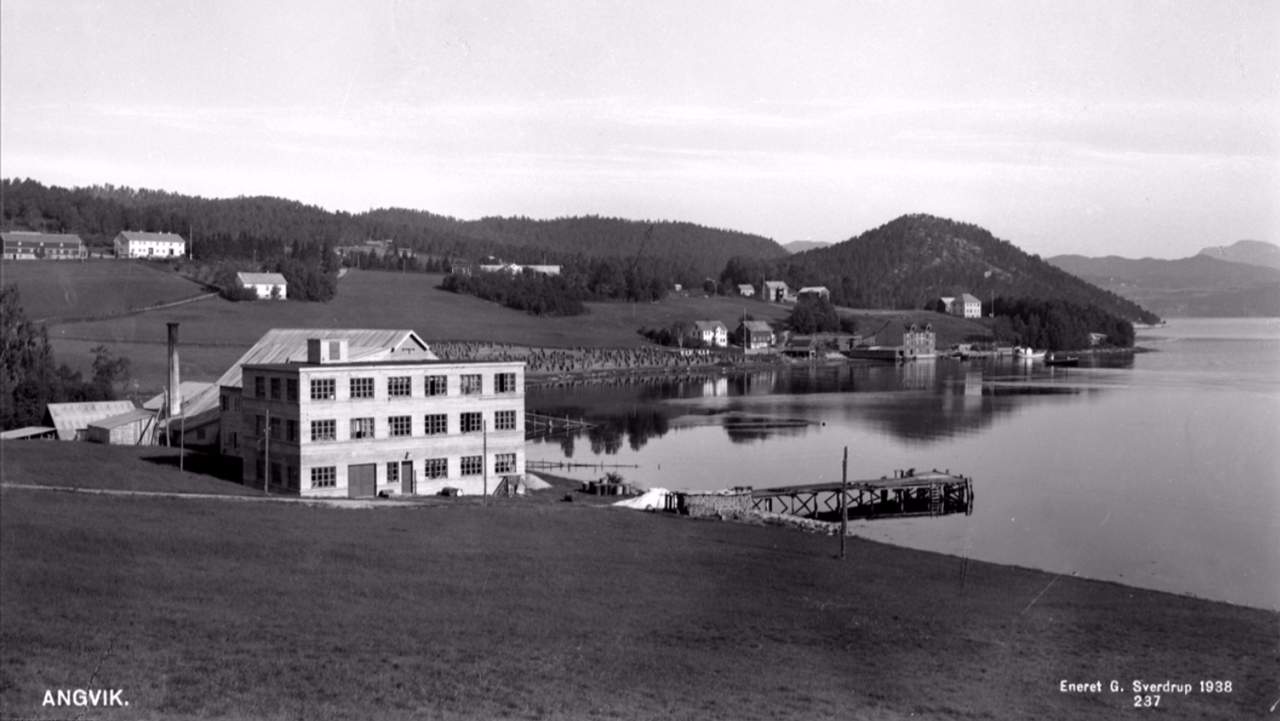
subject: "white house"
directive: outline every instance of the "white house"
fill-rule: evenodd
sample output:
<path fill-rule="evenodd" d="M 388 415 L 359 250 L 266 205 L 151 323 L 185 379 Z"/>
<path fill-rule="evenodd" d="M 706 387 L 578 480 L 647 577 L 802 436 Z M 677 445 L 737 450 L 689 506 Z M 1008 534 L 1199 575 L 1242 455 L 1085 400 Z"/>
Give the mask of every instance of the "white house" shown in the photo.
<path fill-rule="evenodd" d="M 114 240 L 116 258 L 159 258 L 182 257 L 186 255 L 186 242 L 182 237 L 172 233 L 157 233 L 138 231 L 121 231 Z"/>
<path fill-rule="evenodd" d="M 728 346 L 728 329 L 721 321 L 694 321 L 694 337 L 711 347 L 723 348 Z"/>
<path fill-rule="evenodd" d="M 436 495 L 450 488 L 462 494 L 496 493 L 505 485 L 509 490 L 524 483 L 524 363 L 507 361 L 441 361 L 422 358 L 355 360 L 347 338 L 309 338 L 305 360 L 244 364 L 238 423 L 241 435 L 236 452 L 243 461 L 243 481 L 256 487 L 265 484 L 304 496 L 367 497 L 382 493 L 402 495 Z"/>
<path fill-rule="evenodd" d="M 260 273 L 242 272 L 237 274 L 238 281 L 244 288 L 254 290 L 259 299 L 268 299 L 287 300 L 287 281 L 281 273 Z"/>
<path fill-rule="evenodd" d="M 950 304 L 950 314 L 966 318 L 980 318 L 982 313 L 981 302 L 977 297 L 967 293 L 963 293 Z"/>
<path fill-rule="evenodd" d="M 796 298 L 812 297 L 816 299 L 820 299 L 829 300 L 830 296 L 830 292 L 828 288 L 824 286 L 810 286 L 800 288 L 796 293 Z"/>
<path fill-rule="evenodd" d="M 513 263 L 500 263 L 498 264 L 482 264 L 478 266 L 479 270 L 483 272 L 505 272 L 515 276 L 526 270 L 534 273 L 551 276 L 558 276 L 561 272 L 561 265 L 525 265 Z"/>
<path fill-rule="evenodd" d="M 737 286 L 738 290 L 738 294 L 743 297 L 753 297 L 755 294 L 755 289 L 753 285 L 749 284 L 740 284 Z"/>

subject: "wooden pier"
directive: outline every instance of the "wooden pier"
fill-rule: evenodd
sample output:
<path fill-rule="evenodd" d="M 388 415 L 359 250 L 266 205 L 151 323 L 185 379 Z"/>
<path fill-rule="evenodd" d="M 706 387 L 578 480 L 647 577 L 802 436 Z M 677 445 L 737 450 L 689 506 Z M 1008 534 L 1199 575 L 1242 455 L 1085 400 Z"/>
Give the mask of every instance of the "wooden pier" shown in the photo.
<path fill-rule="evenodd" d="M 972 512 L 974 497 L 971 478 L 938 471 L 918 472 L 911 470 L 895 472 L 891 479 L 849 481 L 844 491 L 848 519 L 872 519 L 946 515 Z M 781 513 L 826 521 L 838 521 L 840 517 L 842 483 L 837 482 L 752 490 L 752 510 Z"/>
<path fill-rule="evenodd" d="M 552 416 L 529 411 L 525 411 L 525 440 L 551 437 L 567 433 L 574 433 L 592 428 L 594 425 L 583 420 Z"/>

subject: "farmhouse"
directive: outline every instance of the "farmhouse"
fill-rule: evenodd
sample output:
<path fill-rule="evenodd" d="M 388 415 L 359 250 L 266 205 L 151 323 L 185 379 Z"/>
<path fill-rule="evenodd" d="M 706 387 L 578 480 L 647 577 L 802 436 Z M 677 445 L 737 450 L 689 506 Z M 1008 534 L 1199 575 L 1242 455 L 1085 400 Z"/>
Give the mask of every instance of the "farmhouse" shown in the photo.
<path fill-rule="evenodd" d="M 976 297 L 967 293 L 963 293 L 949 304 L 948 312 L 953 315 L 965 318 L 980 318 L 982 314 L 981 301 Z"/>
<path fill-rule="evenodd" d="M 725 348 L 728 344 L 728 329 L 721 321 L 693 321 L 693 337 L 710 347 Z"/>
<path fill-rule="evenodd" d="M 51 234 L 21 231 L 0 233 L 3 241 L 3 258 L 7 260 L 36 260 L 40 259 L 59 260 L 77 260 L 86 258 L 89 254 L 80 236 L 69 234 Z"/>
<path fill-rule="evenodd" d="M 287 300 L 287 282 L 283 275 L 278 273 L 241 272 L 237 274 L 237 279 L 241 286 L 254 291 L 259 299 Z"/>
<path fill-rule="evenodd" d="M 753 297 L 755 294 L 755 289 L 753 285 L 749 284 L 740 284 L 737 286 L 738 294 L 743 297 Z"/>
<path fill-rule="evenodd" d="M 797 299 L 808 298 L 830 300 L 830 290 L 824 286 L 811 286 L 809 287 L 802 287 L 796 294 Z"/>
<path fill-rule="evenodd" d="M 781 303 L 793 300 L 786 282 L 780 281 L 765 281 L 763 285 L 763 294 L 765 301 L 773 303 Z"/>
<path fill-rule="evenodd" d="M 243 365 L 244 386 L 239 411 L 242 436 L 239 445 L 244 480 L 251 485 L 270 485 L 308 497 L 364 497 L 382 493 L 409 495 L 439 494 L 450 488 L 464 494 L 495 493 L 522 480 L 524 466 L 524 364 L 520 362 L 463 362 L 417 359 L 353 360 L 349 338 L 308 338 L 306 359 L 292 362 L 250 363 Z"/>
<path fill-rule="evenodd" d="M 186 255 L 186 242 L 181 236 L 171 233 L 156 233 L 140 231 L 121 231 L 114 240 L 116 258 L 161 258 L 182 257 Z"/>
<path fill-rule="evenodd" d="M 526 265 L 511 263 L 500 263 L 496 264 L 482 264 L 477 267 L 481 272 L 505 272 L 513 275 L 517 275 L 527 270 L 534 273 L 551 276 L 556 276 L 560 275 L 562 266 L 558 265 Z"/>
<path fill-rule="evenodd" d="M 213 383 L 205 389 L 189 395 L 184 392 L 183 419 L 178 422 L 189 432 L 193 425 L 197 427 L 210 414 L 219 415 L 220 419 L 216 442 L 222 455 L 239 457 L 242 378 L 242 367 L 247 364 L 285 363 L 306 360 L 309 338 L 348 340 L 348 357 L 354 360 L 436 360 L 436 356 L 413 330 L 359 329 L 272 329 L 265 334 Z"/>
<path fill-rule="evenodd" d="M 744 349 L 750 351 L 770 348 L 774 345 L 775 336 L 771 326 L 766 321 L 750 320 L 739 324 L 736 333 L 742 340 Z"/>

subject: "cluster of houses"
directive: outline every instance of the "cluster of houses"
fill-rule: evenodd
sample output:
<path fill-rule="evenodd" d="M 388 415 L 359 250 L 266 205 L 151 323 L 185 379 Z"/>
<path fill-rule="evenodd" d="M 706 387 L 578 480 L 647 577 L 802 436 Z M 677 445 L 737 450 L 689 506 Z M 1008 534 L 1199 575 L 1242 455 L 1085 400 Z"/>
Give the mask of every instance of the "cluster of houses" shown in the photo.
<path fill-rule="evenodd" d="M 764 280 L 761 285 L 759 291 L 759 298 L 765 302 L 774 303 L 794 303 L 806 297 L 820 298 L 830 300 L 830 290 L 824 286 L 813 286 L 803 287 L 793 292 L 785 281 L 775 280 Z M 737 291 L 740 296 L 753 298 L 757 296 L 757 287 L 751 284 L 738 284 Z"/>
<path fill-rule="evenodd" d="M 439 359 L 418 334 L 410 330 L 275 329 L 268 332 L 214 383 L 177 383 L 139 408 L 130 401 L 49 404 L 46 425 L 4 432 L 3 438 L 53 438 L 115 444 L 150 445 L 161 441 L 211 451 L 238 462 L 244 483 L 304 496 L 357 497 L 380 495 L 490 494 L 517 491 L 525 481 L 525 439 L 524 363 L 508 361 L 447 361 Z"/>
<path fill-rule="evenodd" d="M 2 257 L 6 260 L 80 260 L 90 257 L 89 249 L 77 234 L 56 234 L 26 231 L 11 231 L 0 233 L 3 243 Z M 187 243 L 181 236 L 171 233 L 155 233 L 140 231 L 122 231 L 113 240 L 114 255 L 118 258 L 183 258 L 187 252 Z"/>

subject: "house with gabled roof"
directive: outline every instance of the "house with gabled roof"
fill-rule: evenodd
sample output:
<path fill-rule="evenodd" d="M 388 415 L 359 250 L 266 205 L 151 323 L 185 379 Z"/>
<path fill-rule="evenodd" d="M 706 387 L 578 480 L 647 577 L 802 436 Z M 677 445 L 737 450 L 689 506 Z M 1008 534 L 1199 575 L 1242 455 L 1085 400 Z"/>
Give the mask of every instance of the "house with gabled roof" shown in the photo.
<path fill-rule="evenodd" d="M 184 257 L 186 253 L 186 241 L 179 235 L 167 232 L 157 233 L 141 231 L 122 231 L 115 238 L 113 242 L 117 258 L 171 258 Z"/>
<path fill-rule="evenodd" d="M 710 347 L 723 348 L 728 346 L 728 330 L 724 323 L 718 320 L 708 321 L 693 321 L 693 334 L 695 338 Z"/>
<path fill-rule="evenodd" d="M 747 320 L 739 324 L 736 333 L 742 340 L 744 349 L 748 351 L 762 350 L 772 347 L 775 341 L 775 334 L 769 323 L 759 320 Z"/>
<path fill-rule="evenodd" d="M 269 272 L 238 272 L 237 280 L 241 286 L 254 292 L 258 299 L 264 299 L 287 300 L 287 281 L 281 273 Z"/>
<path fill-rule="evenodd" d="M 968 293 L 963 293 L 953 301 L 950 306 L 950 314 L 965 318 L 980 318 L 982 314 L 981 301 L 976 297 Z"/>
<path fill-rule="evenodd" d="M 767 302 L 776 303 L 780 303 L 787 302 L 794 299 L 786 282 L 782 281 L 772 281 L 766 280 L 763 284 L 763 297 Z"/>
<path fill-rule="evenodd" d="M 72 234 L 54 234 L 24 231 L 12 231 L 0 234 L 3 244 L 3 259 L 8 260 L 79 260 L 87 257 L 88 252 L 80 236 Z"/>

